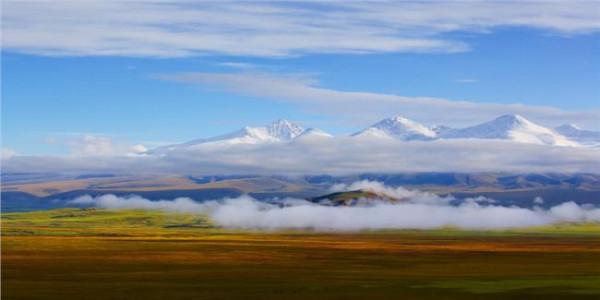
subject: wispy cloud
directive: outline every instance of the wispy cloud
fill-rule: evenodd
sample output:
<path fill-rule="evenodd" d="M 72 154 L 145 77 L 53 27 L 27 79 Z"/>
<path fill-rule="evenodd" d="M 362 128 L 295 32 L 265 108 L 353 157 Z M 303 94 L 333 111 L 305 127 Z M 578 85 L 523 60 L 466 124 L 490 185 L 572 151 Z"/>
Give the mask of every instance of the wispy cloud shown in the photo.
<path fill-rule="evenodd" d="M 341 118 L 359 124 L 367 124 L 375 120 L 397 114 L 430 124 L 444 124 L 456 126 L 470 125 L 477 122 L 486 121 L 500 115 L 509 113 L 525 115 L 535 121 L 554 126 L 564 123 L 580 123 L 593 129 L 598 126 L 597 121 L 600 117 L 600 110 L 570 111 L 547 106 L 535 106 L 519 104 L 498 104 L 428 97 L 410 97 L 398 95 L 366 92 L 348 92 L 320 87 L 316 79 L 305 75 L 287 74 L 275 74 L 251 72 L 241 72 L 239 73 L 182 73 L 159 76 L 160 79 L 200 85 L 267 100 L 289 102 L 294 103 L 303 108 L 319 114 L 327 114 L 335 118 Z"/>
<path fill-rule="evenodd" d="M 544 2 L 484 1 L 396 2 L 312 1 L 305 3 L 281 1 L 257 2 L 243 2 L 137 1 L 4 1 L 2 10 L 3 48 L 13 51 L 46 55 L 103 55 L 169 57 L 212 54 L 255 56 L 285 56 L 312 53 L 432 52 L 451 52 L 468 51 L 469 45 L 455 37 L 445 35 L 454 32 L 472 32 L 485 33 L 497 27 L 520 26 L 535 28 L 566 35 L 600 31 L 600 10 L 596 1 Z"/>
<path fill-rule="evenodd" d="M 469 84 L 474 83 L 478 83 L 479 81 L 478 79 L 472 78 L 461 78 L 463 79 L 458 79 L 454 80 L 454 82 L 459 83 Z"/>
<path fill-rule="evenodd" d="M 14 150 L 9 148 L 3 147 L 1 149 L 1 154 L 0 154 L 3 161 L 9 159 L 17 154 L 18 153 Z"/>
<path fill-rule="evenodd" d="M 244 70 L 247 69 L 251 69 L 258 68 L 258 66 L 254 64 L 241 62 L 221 62 L 223 63 L 218 63 L 218 65 L 234 69 L 240 69 Z"/>
<path fill-rule="evenodd" d="M 114 154 L 114 149 L 112 140 L 110 138 L 102 136 L 85 135 L 75 139 L 71 139 L 68 143 L 71 150 L 72 154 L 80 156 L 88 156 L 109 155 Z"/>
<path fill-rule="evenodd" d="M 44 143 L 51 145 L 62 146 L 66 146 L 71 156 L 80 157 L 116 156 L 123 155 L 130 155 L 139 154 L 148 150 L 143 144 L 133 144 L 122 138 L 116 138 L 112 136 L 93 133 L 59 132 L 44 138 Z"/>

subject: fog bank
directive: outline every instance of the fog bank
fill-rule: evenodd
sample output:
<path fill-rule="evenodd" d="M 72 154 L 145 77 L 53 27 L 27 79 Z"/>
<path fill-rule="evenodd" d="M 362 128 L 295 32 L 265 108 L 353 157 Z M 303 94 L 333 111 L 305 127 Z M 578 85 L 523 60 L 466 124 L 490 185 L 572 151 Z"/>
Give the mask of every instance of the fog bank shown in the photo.
<path fill-rule="evenodd" d="M 2 160 L 4 172 L 36 172 L 85 173 L 96 172 L 122 174 L 142 174 L 146 173 L 212 175 L 216 174 L 313 175 L 341 175 L 361 173 L 442 172 L 494 172 L 527 173 L 559 172 L 568 173 L 597 173 L 600 168 L 600 148 L 546 146 L 495 140 L 440 140 L 424 142 L 414 141 L 410 142 L 382 139 L 365 140 L 347 137 L 337 137 L 328 139 L 301 139 L 286 143 L 251 144 L 228 147 L 217 147 L 206 145 L 171 151 L 158 155 L 104 156 L 24 156 L 14 155 Z"/>
<path fill-rule="evenodd" d="M 407 201 L 399 203 L 390 203 L 383 200 L 367 206 L 326 206 L 299 199 L 291 198 L 269 203 L 260 201 L 248 196 L 215 200 L 199 203 L 187 198 L 178 198 L 171 200 L 152 201 L 138 196 L 120 197 L 113 195 L 105 195 L 96 197 L 84 196 L 74 199 L 70 203 L 113 209 L 142 209 L 207 214 L 216 225 L 228 228 L 263 229 L 303 229 L 353 231 L 371 229 L 430 229 L 450 226 L 466 229 L 502 229 L 545 225 L 563 222 L 600 222 L 600 208 L 568 202 L 546 209 L 537 207 L 532 209 L 494 205 L 492 199 L 482 198 L 470 199 L 458 205 L 450 205 L 451 197 L 439 197 L 433 194 L 388 187 L 376 182 L 364 181 L 345 186 L 333 186 L 337 190 L 346 190 L 360 187 L 380 192 L 393 193 L 394 197 L 401 196 Z"/>

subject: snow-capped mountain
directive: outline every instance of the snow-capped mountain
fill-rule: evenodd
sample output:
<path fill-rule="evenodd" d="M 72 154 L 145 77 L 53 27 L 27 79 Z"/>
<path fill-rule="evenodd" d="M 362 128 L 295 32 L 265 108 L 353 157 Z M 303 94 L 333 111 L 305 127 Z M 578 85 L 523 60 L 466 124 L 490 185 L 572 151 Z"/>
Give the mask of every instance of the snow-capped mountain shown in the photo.
<path fill-rule="evenodd" d="M 231 133 L 210 138 L 206 139 L 195 140 L 184 144 L 189 145 L 187 146 L 198 144 L 214 143 L 233 144 L 252 144 L 264 142 L 273 142 L 278 140 L 278 138 L 270 134 L 269 130 L 265 127 L 250 127 L 246 126 L 246 127 Z"/>
<path fill-rule="evenodd" d="M 439 138 L 489 139 L 497 139 L 508 140 L 516 142 L 565 146 L 574 146 L 578 145 L 564 136 L 558 133 L 553 130 L 534 123 L 519 115 L 503 115 L 491 121 L 465 128 L 448 130 L 440 134 Z"/>
<path fill-rule="evenodd" d="M 300 126 L 289 121 L 284 119 L 280 119 L 276 121 L 265 127 L 258 127 L 257 129 L 261 128 L 265 128 L 269 136 L 277 140 L 281 141 L 294 139 L 303 133 L 306 130 Z"/>
<path fill-rule="evenodd" d="M 440 135 L 450 130 L 452 130 L 452 128 L 448 126 L 442 125 L 435 125 L 437 126 L 432 126 L 431 129 L 433 131 L 437 134 L 435 135 Z"/>
<path fill-rule="evenodd" d="M 573 124 L 565 124 L 554 128 L 555 131 L 575 142 L 579 143 L 583 145 L 587 145 L 591 146 L 600 145 L 600 132 L 591 131 L 582 129 L 577 126 Z"/>
<path fill-rule="evenodd" d="M 182 144 L 188 146 L 199 144 L 215 143 L 222 144 L 255 144 L 269 142 L 288 141 L 300 136 L 305 130 L 305 129 L 296 124 L 284 119 L 280 119 L 266 126 L 258 127 L 249 127 L 247 126 L 237 131 L 227 134 L 205 139 L 201 139 L 192 141 Z"/>
<path fill-rule="evenodd" d="M 600 133 L 581 129 L 573 125 L 561 125 L 554 130 L 534 123 L 518 115 L 503 115 L 491 121 L 465 128 L 453 128 L 443 125 L 429 127 L 402 117 L 398 116 L 382 120 L 363 130 L 352 135 L 360 143 L 362 138 L 376 139 L 378 138 L 407 141 L 430 141 L 438 139 L 487 139 L 506 140 L 514 142 L 561 146 L 600 146 Z M 170 151 L 208 146 L 213 147 L 254 144 L 263 144 L 287 142 L 296 140 L 303 141 L 310 140 L 314 142 L 328 142 L 333 136 L 321 130 L 313 128 L 305 129 L 289 121 L 281 119 L 266 126 L 258 127 L 246 127 L 231 133 L 210 138 L 193 140 L 185 143 L 164 146 L 146 152 L 143 154 L 163 154 Z"/>
<path fill-rule="evenodd" d="M 363 130 L 352 135 L 358 137 L 387 138 L 393 138 L 407 141 L 416 140 L 430 140 L 436 138 L 436 132 L 429 128 L 421 124 L 399 116 L 388 118 L 378 122 Z"/>
<path fill-rule="evenodd" d="M 306 130 L 300 126 L 284 119 L 280 119 L 266 126 L 258 127 L 245 127 L 234 132 L 209 138 L 192 140 L 188 142 L 160 147 L 150 151 L 147 153 L 159 154 L 179 149 L 185 149 L 200 146 L 222 146 L 242 144 L 257 144 L 281 142 L 290 141 L 301 137 L 306 138 L 318 136 L 321 137 L 330 137 L 332 136 L 320 130 L 312 128 Z"/>
<path fill-rule="evenodd" d="M 314 128 L 311 128 L 307 129 L 298 136 L 297 135 L 296 139 L 309 139 L 333 138 L 333 135 L 319 129 Z"/>

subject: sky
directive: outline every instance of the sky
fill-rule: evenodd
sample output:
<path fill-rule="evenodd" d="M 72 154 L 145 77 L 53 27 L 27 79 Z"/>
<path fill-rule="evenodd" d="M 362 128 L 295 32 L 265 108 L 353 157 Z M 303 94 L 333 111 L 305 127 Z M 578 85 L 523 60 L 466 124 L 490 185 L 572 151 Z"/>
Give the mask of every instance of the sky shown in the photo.
<path fill-rule="evenodd" d="M 2 149 L 23 155 L 57 155 L 76 154 L 83 149 L 143 145 L 148 148 L 222 134 L 248 125 L 257 126 L 282 118 L 340 135 L 349 134 L 387 117 L 399 115 L 430 125 L 466 126 L 486 121 L 503 114 L 517 113 L 546 126 L 574 123 L 591 130 L 600 129 L 600 1 L 573 2 L 371 2 L 219 2 L 165 1 L 143 2 L 126 1 L 32 2 L 3 0 L 2 19 Z"/>

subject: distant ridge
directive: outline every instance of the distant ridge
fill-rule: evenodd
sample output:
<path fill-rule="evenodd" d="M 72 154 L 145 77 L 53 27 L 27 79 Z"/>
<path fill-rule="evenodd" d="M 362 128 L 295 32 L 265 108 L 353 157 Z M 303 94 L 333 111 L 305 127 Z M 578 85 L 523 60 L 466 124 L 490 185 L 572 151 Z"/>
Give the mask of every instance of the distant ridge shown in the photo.
<path fill-rule="evenodd" d="M 395 116 L 395 117 L 384 119 L 361 131 L 352 135 L 356 137 L 388 137 L 407 141 L 416 140 L 428 140 L 436 138 L 436 132 L 425 126 L 419 123 L 400 116 Z"/>
<path fill-rule="evenodd" d="M 552 129 L 535 123 L 520 115 L 514 114 L 506 114 L 487 122 L 464 128 L 453 128 L 443 125 L 429 127 L 401 116 L 396 116 L 384 119 L 366 128 L 351 135 L 355 140 L 367 143 L 377 139 L 392 139 L 404 141 L 429 141 L 443 139 L 502 140 L 519 143 L 526 143 L 556 146 L 589 146 L 596 147 L 600 146 L 600 132 L 584 130 L 572 125 L 562 125 Z M 260 127 L 246 127 L 230 133 L 209 138 L 192 140 L 188 142 L 160 147 L 146 152 L 146 154 L 163 154 L 170 151 L 208 146 L 231 146 L 247 144 L 266 144 L 287 142 L 297 140 L 314 140 L 314 142 L 326 142 L 335 136 L 316 128 L 305 129 L 299 125 L 284 119 L 280 119 L 270 124 Z"/>
<path fill-rule="evenodd" d="M 310 128 L 308 129 L 307 129 L 298 136 L 296 138 L 300 139 L 313 138 L 333 138 L 333 135 L 330 134 L 319 129 L 314 128 Z"/>
<path fill-rule="evenodd" d="M 577 126 L 573 124 L 565 124 L 554 128 L 555 131 L 572 140 L 579 143 L 584 145 L 595 146 L 600 146 L 600 132 L 591 131 L 582 129 Z"/>
<path fill-rule="evenodd" d="M 177 144 L 160 147 L 150 151 L 147 153 L 154 154 L 159 154 L 170 151 L 186 148 L 191 148 L 202 145 L 217 146 L 229 146 L 241 144 L 255 144 L 272 143 L 290 141 L 302 136 L 318 136 L 325 137 L 330 135 L 323 131 L 318 129 L 306 129 L 294 123 L 284 119 L 280 119 L 268 125 L 260 127 L 251 127 L 247 126 L 234 132 L 205 139 L 198 139 L 187 142 L 181 144 Z"/>
<path fill-rule="evenodd" d="M 439 137 L 444 138 L 487 139 L 495 139 L 508 140 L 516 142 L 564 146 L 577 146 L 576 142 L 571 141 L 567 138 L 553 130 L 534 123 L 519 115 L 513 114 L 507 114 L 499 117 L 491 121 L 465 128 L 448 130 L 444 131 Z"/>

